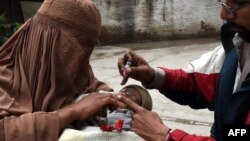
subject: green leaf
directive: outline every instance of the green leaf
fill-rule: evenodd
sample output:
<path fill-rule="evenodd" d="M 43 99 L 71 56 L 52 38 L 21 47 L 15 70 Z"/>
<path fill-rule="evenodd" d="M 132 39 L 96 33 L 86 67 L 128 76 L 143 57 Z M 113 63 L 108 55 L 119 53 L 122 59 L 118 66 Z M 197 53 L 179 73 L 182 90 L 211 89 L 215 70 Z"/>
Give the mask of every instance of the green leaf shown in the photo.
<path fill-rule="evenodd" d="M 0 22 L 6 21 L 5 20 L 5 14 L 0 14 Z"/>

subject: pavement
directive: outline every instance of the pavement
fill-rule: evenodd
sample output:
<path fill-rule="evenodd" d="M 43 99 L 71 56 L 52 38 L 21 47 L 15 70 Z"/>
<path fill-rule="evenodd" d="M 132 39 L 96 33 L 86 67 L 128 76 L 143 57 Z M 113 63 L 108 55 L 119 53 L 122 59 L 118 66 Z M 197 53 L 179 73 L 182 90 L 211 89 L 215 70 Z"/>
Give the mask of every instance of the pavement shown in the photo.
<path fill-rule="evenodd" d="M 144 57 L 149 63 L 153 67 L 162 66 L 175 69 L 176 68 L 183 68 L 187 67 L 188 62 L 192 61 L 199 58 L 201 54 L 210 51 L 214 48 L 221 44 L 220 43 L 219 39 L 211 38 L 206 38 L 202 39 L 184 40 L 173 41 L 151 42 L 145 43 L 123 44 L 104 46 L 99 46 L 95 48 L 91 57 L 90 62 L 92 66 L 95 76 L 102 81 L 103 81 L 113 88 L 115 91 L 119 91 L 123 86 L 120 85 L 122 78 L 119 73 L 117 66 L 118 58 L 128 49 L 132 49 L 138 54 Z M 174 129 L 179 129 L 183 130 L 188 133 L 192 134 L 201 135 L 210 135 L 210 129 L 213 122 L 213 112 L 206 109 L 198 110 L 194 110 L 187 106 L 180 105 L 173 102 L 164 96 L 156 90 L 149 90 L 153 100 L 153 110 L 159 114 L 163 121 L 165 125 Z M 130 78 L 126 84 L 136 84 L 141 85 L 140 82 L 136 81 Z"/>

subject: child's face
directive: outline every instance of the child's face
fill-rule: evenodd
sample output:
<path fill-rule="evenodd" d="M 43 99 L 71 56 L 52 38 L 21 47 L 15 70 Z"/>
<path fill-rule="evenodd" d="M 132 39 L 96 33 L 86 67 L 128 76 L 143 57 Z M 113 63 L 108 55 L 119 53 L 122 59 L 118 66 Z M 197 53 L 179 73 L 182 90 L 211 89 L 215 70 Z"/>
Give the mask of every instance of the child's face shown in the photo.
<path fill-rule="evenodd" d="M 133 101 L 139 105 L 142 105 L 142 100 L 141 96 L 137 90 L 133 88 L 124 88 L 120 90 L 120 92 L 125 93 L 127 97 L 128 97 Z"/>

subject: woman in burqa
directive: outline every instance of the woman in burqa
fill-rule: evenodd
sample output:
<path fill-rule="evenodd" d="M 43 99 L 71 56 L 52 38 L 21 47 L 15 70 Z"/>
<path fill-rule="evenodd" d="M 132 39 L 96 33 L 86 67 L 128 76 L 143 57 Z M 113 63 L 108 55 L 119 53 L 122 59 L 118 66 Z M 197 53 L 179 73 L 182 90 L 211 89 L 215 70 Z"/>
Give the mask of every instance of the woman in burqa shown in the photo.
<path fill-rule="evenodd" d="M 108 105 L 118 106 L 111 94 L 104 94 L 93 93 L 99 90 L 110 90 L 109 87 L 95 78 L 92 71 L 89 63 L 89 59 L 99 34 L 101 26 L 101 20 L 99 11 L 90 0 L 45 0 L 35 16 L 27 21 L 0 49 L 0 141 L 7 141 L 13 140 L 18 141 L 53 141 L 58 140 L 59 133 L 73 121 L 78 120 L 84 120 L 90 118 L 102 108 Z M 74 101 L 81 93 L 92 93 L 88 96 L 75 104 Z"/>

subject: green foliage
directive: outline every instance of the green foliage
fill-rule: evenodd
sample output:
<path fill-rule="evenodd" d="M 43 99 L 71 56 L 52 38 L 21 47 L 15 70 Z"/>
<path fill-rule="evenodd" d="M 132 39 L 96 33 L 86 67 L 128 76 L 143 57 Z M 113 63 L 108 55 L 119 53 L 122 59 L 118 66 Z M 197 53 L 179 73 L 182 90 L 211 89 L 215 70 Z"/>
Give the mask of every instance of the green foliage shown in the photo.
<path fill-rule="evenodd" d="M 0 22 L 3 22 L 5 18 L 3 13 L 2 15 L 1 13 L 0 18 Z"/>
<path fill-rule="evenodd" d="M 5 14 L 0 14 L 0 46 L 6 41 L 7 41 L 8 38 L 22 25 L 21 23 L 5 24 L 1 23 L 5 21 Z"/>

